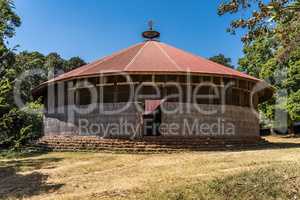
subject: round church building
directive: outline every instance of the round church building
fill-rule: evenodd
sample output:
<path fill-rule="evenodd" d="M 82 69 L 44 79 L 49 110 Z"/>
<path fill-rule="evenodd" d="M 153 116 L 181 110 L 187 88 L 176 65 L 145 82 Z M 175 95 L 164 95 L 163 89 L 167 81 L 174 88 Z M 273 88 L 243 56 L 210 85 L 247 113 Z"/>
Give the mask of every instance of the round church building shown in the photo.
<path fill-rule="evenodd" d="M 44 137 L 77 137 L 95 137 L 103 139 L 124 138 L 130 139 L 175 137 L 186 138 L 218 138 L 255 139 L 259 138 L 259 120 L 257 110 L 258 104 L 271 98 L 273 91 L 271 87 L 263 81 L 243 73 L 174 47 L 158 40 L 160 33 L 151 29 L 143 33 L 144 41 L 106 57 L 58 76 L 42 84 L 33 90 L 34 97 L 42 97 L 44 104 Z"/>

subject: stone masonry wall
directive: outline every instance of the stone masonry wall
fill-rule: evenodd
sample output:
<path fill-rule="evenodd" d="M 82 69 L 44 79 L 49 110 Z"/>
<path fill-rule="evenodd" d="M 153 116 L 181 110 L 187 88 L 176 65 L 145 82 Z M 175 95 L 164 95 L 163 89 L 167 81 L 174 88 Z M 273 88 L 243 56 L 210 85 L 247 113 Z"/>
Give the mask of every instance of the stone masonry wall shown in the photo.
<path fill-rule="evenodd" d="M 175 135 L 178 136 L 203 136 L 226 137 L 244 137 L 259 136 L 259 120 L 257 117 L 256 113 L 249 108 L 245 107 L 234 106 L 226 105 L 222 107 L 221 105 L 203 105 L 199 104 L 195 105 L 191 104 L 167 102 L 163 104 L 163 109 L 166 109 L 162 113 L 162 121 L 165 125 L 166 128 L 162 129 L 161 130 L 162 135 L 169 136 Z M 174 111 L 170 113 L 167 111 Z"/>
<path fill-rule="evenodd" d="M 125 107 L 126 103 L 103 103 L 101 109 L 98 104 L 93 108 L 91 112 L 87 112 L 86 106 L 81 106 L 82 111 L 81 113 L 79 109 L 75 109 L 70 106 L 64 108 L 64 112 L 60 114 L 56 113 L 51 114 L 47 112 L 44 116 L 44 135 L 47 136 L 57 135 L 70 136 L 89 136 L 116 137 L 129 137 L 134 131 L 139 133 L 138 127 L 133 127 L 129 125 L 139 125 L 139 120 L 136 107 L 134 103 L 130 103 L 126 109 L 120 112 L 116 112 L 116 111 Z"/>
<path fill-rule="evenodd" d="M 232 137 L 254 137 L 259 136 L 259 120 L 250 108 L 227 105 L 223 107 L 220 105 L 196 105 L 185 103 L 166 102 L 161 106 L 162 114 L 161 134 L 165 136 L 187 136 Z M 56 113 L 51 114 L 47 112 L 44 116 L 44 136 L 60 135 L 64 136 L 93 135 L 108 137 L 126 138 L 141 135 L 142 131 L 141 125 L 142 121 L 140 116 L 134 103 L 129 104 L 128 108 L 118 113 L 106 113 L 117 110 L 124 107 L 125 103 L 104 103 L 102 112 L 97 104 L 91 113 L 81 113 L 72 111 L 72 107 L 65 107 L 65 112 L 60 114 Z"/>

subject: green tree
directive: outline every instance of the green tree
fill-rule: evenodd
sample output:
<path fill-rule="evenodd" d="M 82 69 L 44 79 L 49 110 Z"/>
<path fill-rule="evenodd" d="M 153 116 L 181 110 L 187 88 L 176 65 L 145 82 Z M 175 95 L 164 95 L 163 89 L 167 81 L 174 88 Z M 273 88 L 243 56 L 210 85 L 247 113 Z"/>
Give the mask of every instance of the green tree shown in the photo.
<path fill-rule="evenodd" d="M 231 62 L 231 58 L 226 57 L 222 54 L 221 53 L 219 54 L 211 57 L 208 59 L 212 61 L 228 67 L 230 68 L 234 68 L 234 67 Z"/>
<path fill-rule="evenodd" d="M 9 0 L 0 0 L 0 72 L 1 76 L 0 85 L 0 130 L 1 134 L 0 139 L 0 146 L 11 147 L 11 146 L 16 147 L 23 143 L 34 135 L 36 134 L 36 130 L 39 129 L 38 126 L 33 127 L 34 124 L 39 123 L 38 117 L 35 115 L 29 115 L 28 113 L 18 109 L 14 103 L 13 94 L 14 83 L 19 72 L 19 70 L 14 68 L 15 59 L 15 53 L 11 50 L 6 47 L 6 42 L 7 38 L 13 37 L 15 33 L 15 28 L 19 27 L 21 23 L 20 19 L 14 11 L 14 6 L 13 1 Z"/>
<path fill-rule="evenodd" d="M 236 30 L 240 28 L 246 29 L 246 34 L 242 37 L 242 41 L 246 43 L 250 43 L 258 38 L 256 37 L 264 36 L 269 33 L 277 35 L 277 39 L 281 44 L 281 52 L 277 54 L 278 58 L 283 59 L 287 59 L 290 52 L 297 48 L 300 44 L 300 32 L 298 24 L 299 24 L 300 12 L 300 0 L 269 0 L 265 1 L 251 0 L 230 0 L 228 1 L 223 1 L 218 9 L 218 14 L 223 15 L 227 13 L 234 14 L 243 13 L 240 18 L 232 21 L 227 31 L 235 34 Z M 249 16 L 245 11 L 251 9 L 253 10 Z"/>
<path fill-rule="evenodd" d="M 65 70 L 66 72 L 75 69 L 84 65 L 86 65 L 86 62 L 82 59 L 79 57 L 73 57 L 69 59 L 66 64 Z"/>
<path fill-rule="evenodd" d="M 13 1 L 9 0 L 0 0 L 0 74 L 2 78 L 4 74 L 6 71 L 7 66 L 11 66 L 14 61 L 14 53 L 7 48 L 5 42 L 7 38 L 9 38 L 13 37 L 15 33 L 15 29 L 21 25 L 21 21 L 17 14 L 14 11 L 14 5 Z"/>
<path fill-rule="evenodd" d="M 22 81 L 20 90 L 20 94 L 23 101 L 24 102 L 30 102 L 34 100 L 30 94 L 32 89 L 36 87 L 43 82 L 47 81 L 48 70 L 45 65 L 46 59 L 44 55 L 38 52 L 29 52 L 25 51 L 20 53 L 15 56 L 15 62 L 13 66 L 15 71 L 17 71 L 17 75 L 24 74 L 24 76 L 22 77 L 17 77 L 20 79 L 22 78 L 22 80 L 17 80 L 18 81 Z M 27 74 L 23 73 L 27 72 Z"/>
<path fill-rule="evenodd" d="M 42 113 L 40 112 L 42 105 L 38 101 L 34 101 L 31 95 L 31 91 L 32 89 L 48 79 L 48 73 L 53 71 L 56 76 L 61 71 L 73 69 L 86 63 L 81 59 L 76 57 L 67 60 L 63 59 L 58 53 L 52 53 L 46 56 L 38 52 L 28 52 L 26 51 L 16 54 L 14 50 L 7 48 L 5 41 L 9 38 L 13 37 L 15 33 L 15 29 L 21 24 L 20 19 L 14 11 L 14 5 L 12 0 L 0 0 L 0 74 L 1 75 L 0 84 L 0 147 L 9 147 L 18 148 L 27 143 L 29 140 L 36 139 L 41 136 L 42 130 Z M 26 105 L 22 108 L 17 106 L 14 98 L 15 96 L 14 90 L 17 84 L 19 82 L 20 87 L 18 91 L 22 101 Z M 33 110 L 37 112 L 28 112 Z"/>
<path fill-rule="evenodd" d="M 4 45 L 5 39 L 13 37 L 15 33 L 15 28 L 20 26 L 21 25 L 21 21 L 19 17 L 14 11 L 14 4 L 12 0 L 0 0 L 0 41 L 0 45 L 3 49 Z"/>
<path fill-rule="evenodd" d="M 12 78 L 15 75 L 15 71 L 12 66 L 15 61 L 15 54 L 11 50 L 7 48 L 5 44 L 5 40 L 12 37 L 15 33 L 15 28 L 19 27 L 21 23 L 20 19 L 14 11 L 14 6 L 13 1 L 7 0 L 1 0 L 0 3 L 0 73 L 1 77 L 0 84 L 0 113 L 1 115 L 6 112 L 10 109 L 10 100 L 12 100 L 10 92 L 13 89 Z"/>
<path fill-rule="evenodd" d="M 57 53 L 50 53 L 50 54 L 46 56 L 46 64 L 45 62 L 46 67 L 49 71 L 53 73 L 54 77 L 55 77 L 63 73 L 65 68 L 65 64 L 66 64 L 65 60 L 61 58 L 61 56 Z"/>
<path fill-rule="evenodd" d="M 260 105 L 260 110 L 268 117 L 273 119 L 275 109 L 285 110 L 289 113 L 290 126 L 295 121 L 299 120 L 300 113 L 299 112 L 300 103 L 299 99 L 300 83 L 300 69 L 299 65 L 300 55 L 300 12 L 299 1 L 283 1 L 279 0 L 265 1 L 248 1 L 244 0 L 238 1 L 232 0 L 224 3 L 219 7 L 219 14 L 232 13 L 236 14 L 243 9 L 248 9 L 255 6 L 259 9 L 253 12 L 249 17 L 243 17 L 232 22 L 229 31 L 234 34 L 237 28 L 242 28 L 246 29 L 246 33 L 242 40 L 244 43 L 244 57 L 239 60 L 239 70 L 262 79 L 268 80 L 277 91 L 274 98 Z M 282 101 L 280 104 L 276 103 L 275 98 Z M 282 92 L 280 91 L 286 91 L 286 94 Z"/>
<path fill-rule="evenodd" d="M 257 77 L 260 77 L 260 73 L 264 64 L 268 62 L 269 59 L 274 58 L 275 54 L 274 49 L 276 49 L 278 45 L 276 42 L 275 38 L 270 36 L 267 36 L 263 37 L 258 37 L 255 41 L 251 42 L 253 43 L 245 44 L 243 49 L 244 57 L 240 58 L 238 62 L 238 70 L 241 71 L 246 72 L 250 75 Z"/>
<path fill-rule="evenodd" d="M 52 72 L 54 77 L 55 77 L 65 72 L 67 72 L 77 68 L 81 66 L 86 64 L 86 62 L 82 59 L 79 57 L 73 57 L 68 60 L 63 59 L 58 53 L 53 52 L 46 56 L 45 61 L 45 67 L 50 73 Z"/>

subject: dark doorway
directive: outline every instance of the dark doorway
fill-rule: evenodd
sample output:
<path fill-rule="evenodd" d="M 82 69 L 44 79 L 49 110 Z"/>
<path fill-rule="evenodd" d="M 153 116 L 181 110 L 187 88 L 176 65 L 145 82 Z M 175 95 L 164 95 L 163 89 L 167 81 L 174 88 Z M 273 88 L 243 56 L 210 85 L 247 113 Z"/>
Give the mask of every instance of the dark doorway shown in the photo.
<path fill-rule="evenodd" d="M 149 114 L 147 114 L 143 115 L 144 127 L 144 135 L 147 136 L 157 136 L 161 135 L 160 131 L 161 119 L 161 110 L 159 106 L 155 111 Z"/>

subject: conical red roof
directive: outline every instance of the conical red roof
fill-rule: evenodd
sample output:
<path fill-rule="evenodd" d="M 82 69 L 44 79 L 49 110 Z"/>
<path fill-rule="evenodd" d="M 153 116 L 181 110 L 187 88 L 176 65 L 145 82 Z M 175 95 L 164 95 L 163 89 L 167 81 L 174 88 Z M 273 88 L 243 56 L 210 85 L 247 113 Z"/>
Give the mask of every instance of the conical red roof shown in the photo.
<path fill-rule="evenodd" d="M 192 54 L 158 41 L 147 41 L 135 45 L 112 55 L 86 65 L 61 75 L 47 82 L 47 83 L 55 81 L 64 80 L 79 77 L 84 77 L 96 75 L 102 73 L 126 72 L 128 73 L 135 72 L 140 73 L 144 72 L 157 73 L 184 73 L 188 72 L 202 74 L 208 74 L 224 76 L 237 77 L 258 81 L 259 79 L 211 61 Z"/>

